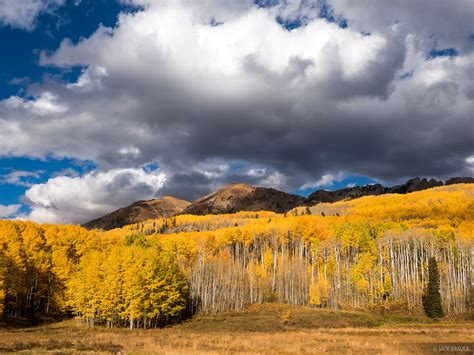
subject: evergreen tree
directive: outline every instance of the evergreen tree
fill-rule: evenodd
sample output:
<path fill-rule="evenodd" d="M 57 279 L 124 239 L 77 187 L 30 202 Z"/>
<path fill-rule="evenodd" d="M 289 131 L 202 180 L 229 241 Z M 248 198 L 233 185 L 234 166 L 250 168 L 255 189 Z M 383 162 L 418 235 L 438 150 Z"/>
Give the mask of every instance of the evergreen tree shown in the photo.
<path fill-rule="evenodd" d="M 435 258 L 431 257 L 429 261 L 429 278 L 428 285 L 425 296 L 423 298 L 423 305 L 425 312 L 428 317 L 435 318 L 443 317 L 443 312 L 442 308 L 440 290 L 439 292 L 440 286 L 439 287 L 440 280 L 439 273 L 437 263 Z"/>

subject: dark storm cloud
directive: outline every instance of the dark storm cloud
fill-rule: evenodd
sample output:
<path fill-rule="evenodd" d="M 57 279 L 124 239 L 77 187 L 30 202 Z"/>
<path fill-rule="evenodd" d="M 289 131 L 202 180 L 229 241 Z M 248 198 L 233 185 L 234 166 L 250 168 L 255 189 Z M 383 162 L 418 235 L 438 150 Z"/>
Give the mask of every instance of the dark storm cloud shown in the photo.
<path fill-rule="evenodd" d="M 0 102 L 0 150 L 3 154 L 71 156 L 95 161 L 101 171 L 129 167 L 136 169 L 154 160 L 167 178 L 159 194 L 171 194 L 191 200 L 228 182 L 240 181 L 290 190 L 319 180 L 324 174 L 357 174 L 391 182 L 414 176 L 444 176 L 473 174 L 470 157 L 474 154 L 473 87 L 472 78 L 474 55 L 461 52 L 459 56 L 427 59 L 422 43 L 425 34 L 414 32 L 401 25 L 386 28 L 365 36 L 350 28 L 342 29 L 321 19 L 310 21 L 307 26 L 288 32 L 275 21 L 276 9 L 241 8 L 233 14 L 227 10 L 223 26 L 211 27 L 199 19 L 202 13 L 192 7 L 178 5 L 162 7 L 158 2 L 142 12 L 123 16 L 117 29 L 99 29 L 96 34 L 76 44 L 65 41 L 56 52 L 42 55 L 42 64 L 63 67 L 80 65 L 86 68 L 76 84 L 65 84 L 52 81 L 30 88 L 37 98 L 33 100 L 14 98 Z M 15 136 L 17 144 L 2 138 Z M 413 75 L 400 79 L 407 71 Z M 120 184 L 111 194 L 125 186 Z M 136 186 L 134 180 L 125 184 Z"/>

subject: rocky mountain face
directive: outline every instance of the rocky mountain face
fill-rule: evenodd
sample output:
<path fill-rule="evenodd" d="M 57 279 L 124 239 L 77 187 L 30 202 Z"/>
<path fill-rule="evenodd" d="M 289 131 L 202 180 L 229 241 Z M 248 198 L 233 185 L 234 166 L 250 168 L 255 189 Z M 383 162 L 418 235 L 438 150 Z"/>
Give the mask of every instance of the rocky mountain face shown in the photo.
<path fill-rule="evenodd" d="M 84 224 L 84 227 L 88 229 L 99 229 L 108 230 L 122 227 L 129 224 L 138 223 L 150 219 L 168 217 L 170 217 L 178 213 L 187 207 L 190 203 L 187 201 L 170 196 L 166 196 L 161 198 L 147 201 L 139 201 L 134 203 L 129 206 L 119 209 L 104 216 Z"/>
<path fill-rule="evenodd" d="M 418 178 L 414 178 L 407 181 L 405 184 L 394 186 L 390 188 L 386 188 L 386 193 L 393 193 L 404 194 L 412 192 L 424 190 L 435 187 L 440 186 L 444 186 L 443 181 L 434 179 L 428 179 L 424 178 L 422 179 Z"/>
<path fill-rule="evenodd" d="M 375 184 L 373 185 L 357 186 L 333 191 L 319 190 L 309 195 L 307 200 L 307 204 L 312 205 L 319 203 L 330 203 L 349 199 L 353 199 L 369 195 L 380 195 L 385 193 L 386 188 L 379 184 Z"/>
<path fill-rule="evenodd" d="M 278 212 L 284 212 L 292 209 L 305 203 L 306 199 L 300 196 L 290 194 L 270 188 L 254 187 L 240 183 L 234 183 L 226 186 L 215 192 L 201 198 L 195 201 L 181 212 L 181 214 L 193 214 L 198 215 L 234 213 L 240 211 L 259 211 L 264 210 Z"/>

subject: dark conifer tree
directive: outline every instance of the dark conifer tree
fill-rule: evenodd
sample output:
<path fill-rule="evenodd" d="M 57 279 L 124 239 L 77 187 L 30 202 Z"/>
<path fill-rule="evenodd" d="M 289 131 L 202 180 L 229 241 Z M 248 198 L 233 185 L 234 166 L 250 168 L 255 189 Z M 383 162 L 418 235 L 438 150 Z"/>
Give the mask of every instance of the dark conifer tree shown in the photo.
<path fill-rule="evenodd" d="M 431 257 L 429 261 L 429 279 L 427 288 L 425 294 L 423 298 L 423 305 L 425 312 L 428 317 L 435 318 L 443 317 L 443 313 L 441 300 L 440 289 L 440 281 L 439 272 L 436 260 L 434 257 Z"/>

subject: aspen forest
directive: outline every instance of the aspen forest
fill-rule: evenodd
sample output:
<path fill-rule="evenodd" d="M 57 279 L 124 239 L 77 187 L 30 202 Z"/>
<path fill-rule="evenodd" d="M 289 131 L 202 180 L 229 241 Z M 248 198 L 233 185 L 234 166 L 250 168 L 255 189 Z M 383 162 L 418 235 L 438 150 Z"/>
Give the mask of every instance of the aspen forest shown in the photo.
<path fill-rule="evenodd" d="M 74 316 L 91 326 L 98 324 L 110 327 L 154 328 L 194 315 L 246 309 L 249 305 L 275 302 L 297 306 L 378 311 L 402 310 L 408 313 L 420 310 L 428 278 L 428 263 L 431 256 L 437 260 L 440 277 L 440 291 L 444 313 L 451 315 L 466 314 L 472 306 L 471 292 L 473 273 L 474 233 L 474 185 L 459 184 L 402 195 L 386 195 L 300 208 L 281 214 L 266 211 L 204 216 L 180 215 L 171 218 L 151 220 L 106 232 L 99 230 L 89 231 L 79 226 L 40 224 L 18 221 L 0 220 L 0 310 L 5 317 L 42 318 L 60 319 Z"/>

